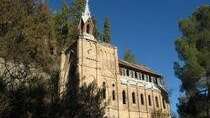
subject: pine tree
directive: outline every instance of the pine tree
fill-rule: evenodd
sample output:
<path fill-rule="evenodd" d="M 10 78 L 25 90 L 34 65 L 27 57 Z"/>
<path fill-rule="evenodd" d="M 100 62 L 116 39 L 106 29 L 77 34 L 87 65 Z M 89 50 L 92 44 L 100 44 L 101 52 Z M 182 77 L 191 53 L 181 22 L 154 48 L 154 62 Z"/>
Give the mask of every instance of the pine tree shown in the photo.
<path fill-rule="evenodd" d="M 79 6 L 84 6 L 79 3 L 83 0 L 75 0 L 72 9 L 66 6 L 62 10 L 59 14 L 52 19 L 51 15 L 46 6 L 43 7 L 40 0 L 0 0 L 0 73 L 0 117 L 3 118 L 55 118 L 68 115 L 75 111 L 77 112 L 75 117 L 79 117 L 102 118 L 104 114 L 104 108 L 102 104 L 101 90 L 97 88 L 97 86 L 92 84 L 89 86 L 82 86 L 78 91 L 79 99 L 71 100 L 68 101 L 76 101 L 76 106 L 82 106 L 75 109 L 62 109 L 68 102 L 63 104 L 59 97 L 58 93 L 59 83 L 58 85 L 59 77 L 59 72 L 54 70 L 53 65 L 55 65 L 55 61 L 51 52 L 51 45 L 57 42 L 67 47 L 67 44 L 74 38 L 73 35 L 77 33 L 77 29 L 81 14 L 77 11 L 82 11 Z M 64 110 L 68 110 L 68 113 L 64 114 Z M 77 15 L 80 17 L 75 17 Z M 94 107 L 94 109 L 90 109 Z"/>
<path fill-rule="evenodd" d="M 127 49 L 126 51 L 123 59 L 128 62 L 132 63 L 136 63 L 135 55 L 134 55 L 130 49 Z"/>
<path fill-rule="evenodd" d="M 94 37 L 99 41 L 101 41 L 100 37 L 101 35 L 101 34 L 98 29 L 97 24 L 97 20 L 94 18 L 92 18 L 93 24 L 94 25 L 93 32 Z"/>
<path fill-rule="evenodd" d="M 181 37 L 177 39 L 175 43 L 177 52 L 179 56 L 180 62 L 175 62 L 174 66 L 175 72 L 175 73 L 182 83 L 181 90 L 184 91 L 185 95 L 181 100 L 180 98 L 180 102 L 178 106 L 178 110 L 181 116 L 184 117 L 203 117 L 198 115 L 203 115 L 203 112 L 206 111 L 206 117 L 210 117 L 209 112 L 210 106 L 208 102 L 210 97 L 210 93 L 208 97 L 204 94 L 201 95 L 201 90 L 206 90 L 208 94 L 209 92 L 210 88 L 209 82 L 210 76 L 210 6 L 202 6 L 189 17 L 179 22 L 179 26 L 181 31 L 182 31 L 182 35 Z M 206 106 L 205 108 L 200 106 L 202 106 L 202 104 Z"/>
<path fill-rule="evenodd" d="M 71 6 L 70 7 L 70 19 L 69 19 L 74 26 L 78 27 L 82 14 L 83 13 L 85 8 L 86 0 L 74 0 Z"/>
<path fill-rule="evenodd" d="M 46 10 L 42 10 L 43 6 L 39 0 L 29 0 L 25 1 L 21 0 L 10 1 L 6 0 L 1 0 L 0 3 L 1 3 L 0 8 L 1 9 L 0 14 L 0 51 L 0 57 L 7 61 L 11 61 L 19 64 L 21 63 L 27 67 L 25 71 L 28 71 L 28 67 L 34 67 L 39 68 L 45 71 L 45 72 L 51 70 L 52 68 L 53 59 L 50 53 L 50 46 L 53 41 L 51 29 L 51 23 L 50 21 L 51 17 Z"/>
<path fill-rule="evenodd" d="M 65 5 L 64 3 L 64 5 L 61 11 L 59 11 L 56 15 L 55 13 L 54 20 L 54 26 L 55 36 L 60 48 L 66 48 L 68 44 L 70 44 L 72 40 L 69 36 L 70 30 L 69 32 L 70 28 L 70 24 L 69 17 L 70 11 L 69 13 L 69 8 L 66 3 Z"/>
<path fill-rule="evenodd" d="M 64 97 L 65 98 L 63 102 L 64 106 L 63 104 L 64 107 L 62 111 L 64 117 L 67 118 L 103 118 L 105 114 L 105 107 L 103 95 L 103 89 L 98 88 L 97 84 L 95 82 L 88 84 L 84 84 L 80 87 L 78 87 L 78 85 L 71 85 L 76 83 L 71 83 L 68 88 L 67 93 Z M 77 86 L 76 88 L 76 89 L 73 87 L 71 86 Z"/>
<path fill-rule="evenodd" d="M 108 17 L 105 18 L 104 26 L 103 37 L 103 41 L 107 43 L 111 43 L 111 25 Z"/>
<path fill-rule="evenodd" d="M 55 13 L 54 22 L 54 26 L 57 42 L 58 40 L 59 46 L 62 50 L 63 50 L 67 49 L 72 43 L 73 42 L 78 39 L 79 32 L 78 31 L 78 26 L 81 19 L 82 12 L 84 11 L 85 5 L 85 0 L 75 0 L 71 3 L 73 4 L 68 5 L 67 3 L 64 3 L 64 5 L 61 11 L 56 14 Z"/>

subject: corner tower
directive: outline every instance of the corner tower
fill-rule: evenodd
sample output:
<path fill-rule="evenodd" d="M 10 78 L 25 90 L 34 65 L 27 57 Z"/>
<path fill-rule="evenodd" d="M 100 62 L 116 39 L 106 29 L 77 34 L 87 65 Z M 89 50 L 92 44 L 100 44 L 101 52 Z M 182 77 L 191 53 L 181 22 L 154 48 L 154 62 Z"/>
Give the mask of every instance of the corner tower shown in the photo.
<path fill-rule="evenodd" d="M 89 8 L 89 0 L 86 0 L 86 3 L 84 12 L 82 14 L 79 25 L 78 27 L 80 36 L 82 36 L 87 39 L 92 40 L 96 40 L 93 35 L 93 30 L 95 26 L 94 25 L 92 20 L 91 15 Z"/>
<path fill-rule="evenodd" d="M 94 25 L 92 20 L 91 15 L 89 8 L 89 4 L 88 0 L 86 0 L 86 3 L 84 12 L 82 14 L 78 28 L 79 30 L 79 38 L 77 42 L 77 46 L 78 62 L 78 70 L 80 85 L 85 83 L 89 83 L 95 80 L 97 80 L 98 76 L 98 66 L 97 61 L 98 63 L 97 48 L 97 41 L 93 35 L 93 30 L 95 26 Z"/>
<path fill-rule="evenodd" d="M 62 51 L 61 55 L 60 68 L 60 77 L 59 84 L 60 88 L 59 90 L 60 96 L 64 95 L 67 88 L 67 85 L 69 82 L 73 84 L 76 77 L 79 81 L 80 85 L 84 83 L 84 80 L 90 81 L 91 80 L 95 80 L 96 78 L 96 62 L 97 64 L 96 49 L 97 41 L 93 35 L 93 31 L 94 27 L 93 22 L 91 18 L 91 14 L 89 9 L 88 0 L 86 0 L 85 10 L 83 12 L 78 26 L 79 38 L 73 43 L 66 50 Z"/>
<path fill-rule="evenodd" d="M 89 83 L 93 82 L 94 81 L 100 86 L 104 85 L 109 86 L 115 85 L 116 87 L 117 75 L 119 72 L 118 59 L 117 48 L 113 46 L 110 44 L 99 42 L 97 40 L 93 35 L 93 31 L 95 27 L 93 22 L 92 19 L 90 11 L 89 6 L 88 0 L 86 0 L 85 10 L 82 14 L 80 22 L 78 27 L 80 36 L 77 42 L 78 65 L 78 69 L 80 84 Z"/>

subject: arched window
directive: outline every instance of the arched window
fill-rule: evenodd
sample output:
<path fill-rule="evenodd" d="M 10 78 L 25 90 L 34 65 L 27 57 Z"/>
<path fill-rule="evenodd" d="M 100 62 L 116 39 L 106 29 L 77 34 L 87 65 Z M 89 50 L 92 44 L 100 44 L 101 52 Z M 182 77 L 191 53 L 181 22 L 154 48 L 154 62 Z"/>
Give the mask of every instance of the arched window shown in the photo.
<path fill-rule="evenodd" d="M 128 70 L 127 68 L 126 73 L 129 78 L 130 72 L 129 74 L 129 69 Z"/>
<path fill-rule="evenodd" d="M 152 96 L 148 95 L 148 98 L 149 106 L 153 105 L 151 103 L 151 97 Z"/>
<path fill-rule="evenodd" d="M 132 96 L 133 105 L 134 104 L 136 104 L 135 93 L 133 91 Z"/>
<path fill-rule="evenodd" d="M 143 94 L 139 95 L 141 96 L 141 104 L 144 105 L 144 98 Z"/>
<path fill-rule="evenodd" d="M 156 107 L 159 107 L 158 97 L 156 95 L 155 99 L 156 103 Z"/>
<path fill-rule="evenodd" d="M 138 74 L 139 73 L 135 72 L 135 78 L 138 79 Z"/>
<path fill-rule="evenodd" d="M 115 99 L 115 90 L 113 90 L 112 93 L 112 98 L 114 102 Z"/>
<path fill-rule="evenodd" d="M 112 84 L 113 89 L 112 94 L 112 99 L 115 100 L 115 84 Z"/>
<path fill-rule="evenodd" d="M 87 24 L 86 31 L 89 35 L 90 32 L 90 26 L 91 25 Z"/>
<path fill-rule="evenodd" d="M 142 80 L 146 80 L 145 79 L 144 77 L 145 77 L 143 73 L 142 76 Z"/>
<path fill-rule="evenodd" d="M 81 27 L 81 32 L 84 32 L 84 24 L 85 23 L 81 22 L 81 26 L 80 29 Z"/>
<path fill-rule="evenodd" d="M 126 94 L 124 90 L 122 92 L 123 104 L 126 104 Z"/>
<path fill-rule="evenodd" d="M 162 101 L 164 110 L 166 108 L 165 104 L 165 100 L 163 98 Z"/>
<path fill-rule="evenodd" d="M 149 80 L 149 82 L 152 82 L 152 77 L 150 76 L 148 76 Z"/>
<path fill-rule="evenodd" d="M 107 83 L 103 82 L 103 94 L 102 92 L 103 95 L 104 100 L 106 97 L 106 84 Z"/>

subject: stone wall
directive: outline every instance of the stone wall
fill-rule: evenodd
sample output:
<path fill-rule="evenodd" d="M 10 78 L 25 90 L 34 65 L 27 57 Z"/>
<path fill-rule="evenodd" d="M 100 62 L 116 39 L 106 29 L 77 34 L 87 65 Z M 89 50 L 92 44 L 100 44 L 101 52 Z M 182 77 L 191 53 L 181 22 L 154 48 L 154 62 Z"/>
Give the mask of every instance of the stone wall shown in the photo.
<path fill-rule="evenodd" d="M 94 81 L 101 87 L 105 85 L 106 89 L 106 96 L 105 100 L 109 103 L 106 109 L 106 116 L 109 118 L 152 118 L 154 113 L 161 111 L 161 112 L 169 114 L 170 109 L 169 104 L 165 102 L 165 107 L 163 107 L 163 101 L 162 90 L 161 90 L 153 84 L 146 82 L 141 81 L 137 81 L 132 78 L 124 77 L 120 75 L 119 70 L 119 66 L 117 48 L 105 43 L 100 43 L 90 37 L 88 38 L 84 36 L 80 36 L 79 40 L 77 42 L 76 51 L 77 55 L 72 58 L 77 59 L 70 63 L 73 63 L 77 66 L 79 77 L 80 85 L 86 83 L 90 83 Z M 126 98 L 123 98 L 122 91 L 125 91 Z M 69 72 L 62 66 L 64 73 Z M 151 106 L 149 103 L 148 96 L 150 96 L 150 100 Z M 143 104 L 142 102 L 141 93 L 143 96 Z M 158 107 L 157 104 L 155 99 L 158 99 Z M 125 99 L 125 103 L 123 103 L 123 99 Z M 167 118 L 171 118 L 168 115 Z M 62 62 L 65 63 L 67 62 Z"/>

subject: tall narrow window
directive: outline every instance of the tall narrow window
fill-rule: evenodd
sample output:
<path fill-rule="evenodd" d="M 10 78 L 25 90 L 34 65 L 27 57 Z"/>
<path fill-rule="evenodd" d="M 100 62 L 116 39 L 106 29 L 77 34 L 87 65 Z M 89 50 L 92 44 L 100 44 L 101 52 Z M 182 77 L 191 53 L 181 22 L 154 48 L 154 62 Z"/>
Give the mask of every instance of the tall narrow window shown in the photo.
<path fill-rule="evenodd" d="M 145 75 L 146 80 L 148 83 L 149 79 L 149 76 L 147 75 Z"/>
<path fill-rule="evenodd" d="M 139 95 L 141 96 L 141 104 L 144 105 L 144 98 L 143 94 Z"/>
<path fill-rule="evenodd" d="M 126 94 L 124 90 L 123 89 L 122 96 L 123 100 L 123 104 L 126 104 Z"/>
<path fill-rule="evenodd" d="M 133 105 L 134 104 L 136 104 L 135 93 L 133 91 L 132 96 Z"/>
<path fill-rule="evenodd" d="M 112 98 L 114 102 L 115 99 L 115 91 L 113 89 L 112 94 Z"/>
<path fill-rule="evenodd" d="M 90 31 L 90 25 L 88 23 L 86 31 L 89 35 Z"/>
<path fill-rule="evenodd" d="M 104 81 L 103 83 L 103 97 L 105 100 L 106 96 L 106 85 Z"/>
<path fill-rule="evenodd" d="M 142 76 L 142 80 L 145 80 L 144 75 L 143 73 Z"/>
<path fill-rule="evenodd" d="M 85 23 L 81 22 L 81 32 L 84 32 L 84 24 Z"/>
<path fill-rule="evenodd" d="M 156 103 L 156 107 L 159 107 L 158 97 L 156 95 L 155 99 Z"/>
<path fill-rule="evenodd" d="M 150 76 L 148 76 L 149 80 L 149 82 L 152 82 L 152 77 Z"/>
<path fill-rule="evenodd" d="M 113 90 L 112 93 L 112 98 L 114 102 L 115 99 L 115 90 Z M 115 89 L 115 85 L 113 84 L 112 83 L 113 89 Z"/>
<path fill-rule="evenodd" d="M 162 101 L 164 110 L 166 108 L 165 104 L 165 100 L 163 98 Z"/>
<path fill-rule="evenodd" d="M 136 71 L 135 73 L 135 77 L 137 80 L 138 76 L 138 73 Z"/>
<path fill-rule="evenodd" d="M 148 98 L 149 106 L 153 105 L 151 103 L 151 97 L 152 96 L 148 95 Z"/>
<path fill-rule="evenodd" d="M 126 69 L 126 73 L 129 78 L 129 71 L 130 70 Z"/>

